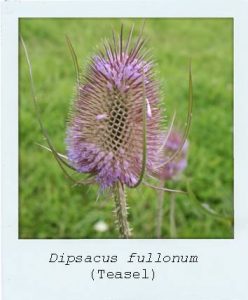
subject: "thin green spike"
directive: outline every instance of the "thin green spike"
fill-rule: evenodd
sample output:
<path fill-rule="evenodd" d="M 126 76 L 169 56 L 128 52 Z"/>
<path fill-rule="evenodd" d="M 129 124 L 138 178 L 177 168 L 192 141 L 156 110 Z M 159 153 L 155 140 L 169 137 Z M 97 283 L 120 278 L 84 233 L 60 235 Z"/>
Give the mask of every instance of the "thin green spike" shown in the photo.
<path fill-rule="evenodd" d="M 119 40 L 120 55 L 121 60 L 122 62 L 122 55 L 123 41 L 123 24 L 121 24 L 121 30 Z"/>
<path fill-rule="evenodd" d="M 129 34 L 125 48 L 125 49 L 124 53 L 127 54 L 128 52 L 130 43 L 132 36 L 134 28 L 134 24 L 133 24 L 131 29 L 129 33 Z"/>
<path fill-rule="evenodd" d="M 76 74 L 77 83 L 79 84 L 80 80 L 80 76 L 79 67 L 77 56 L 71 42 L 70 38 L 67 36 L 66 35 L 66 39 L 68 46 L 73 62 Z"/>
<path fill-rule="evenodd" d="M 193 90 L 191 66 L 191 61 L 190 59 L 189 66 L 189 91 L 188 108 L 187 121 L 185 129 L 182 140 L 176 152 L 164 162 L 157 167 L 158 168 L 159 168 L 166 165 L 170 162 L 178 155 L 179 155 L 188 137 L 190 128 L 192 122 L 192 118 L 193 100 Z"/>
<path fill-rule="evenodd" d="M 144 69 L 143 72 L 143 83 L 142 87 L 143 91 L 143 101 L 142 106 L 143 124 L 143 152 L 141 173 L 139 179 L 136 184 L 131 187 L 131 188 L 135 188 L 139 186 L 142 182 L 143 178 L 145 174 L 146 169 L 147 151 L 147 133 L 146 135 L 147 127 L 147 108 L 146 97 L 145 86 Z"/>
<path fill-rule="evenodd" d="M 187 194 L 187 192 L 179 190 L 170 189 L 163 187 L 155 186 L 150 184 L 146 182 L 143 182 L 144 185 L 148 187 L 152 188 L 156 190 L 159 190 L 172 193 L 176 193 Z"/>
<path fill-rule="evenodd" d="M 69 160 L 68 159 L 68 157 L 67 156 L 56 151 L 58 156 L 63 159 L 66 159 L 67 160 L 67 161 L 64 161 L 63 161 L 65 165 L 69 168 L 70 168 L 75 171 L 77 171 L 76 169 L 67 162 Z M 38 143 L 36 143 L 37 145 L 44 149 L 49 150 L 47 151 L 52 152 L 52 150 L 48 147 L 45 146 Z"/>
<path fill-rule="evenodd" d="M 66 170 L 63 165 L 64 163 L 65 165 L 65 161 L 60 157 L 59 156 L 57 152 L 54 148 L 51 142 L 46 130 L 43 125 L 41 118 L 39 109 L 38 104 L 36 98 L 32 71 L 32 67 L 30 61 L 27 49 L 24 41 L 22 37 L 21 36 L 21 41 L 24 49 L 25 55 L 28 65 L 30 78 L 31 86 L 32 97 L 35 109 L 35 111 L 41 130 L 45 138 L 45 139 L 49 146 L 55 158 L 61 169 L 67 178 L 71 180 L 72 182 L 77 183 L 77 182 Z"/>
<path fill-rule="evenodd" d="M 173 128 L 174 123 L 176 115 L 176 110 L 173 115 L 171 123 L 169 127 L 169 129 L 167 133 L 166 137 L 163 143 L 159 149 L 158 152 L 161 152 L 164 148 L 165 147 L 170 136 L 171 132 Z"/>
<path fill-rule="evenodd" d="M 187 182 L 187 187 L 189 198 L 196 206 L 199 210 L 206 214 L 211 216 L 217 219 L 233 222 L 233 217 L 231 216 L 224 215 L 224 216 L 212 210 L 207 208 L 202 205 L 201 201 L 199 201 L 193 192 L 190 186 L 189 179 Z"/>

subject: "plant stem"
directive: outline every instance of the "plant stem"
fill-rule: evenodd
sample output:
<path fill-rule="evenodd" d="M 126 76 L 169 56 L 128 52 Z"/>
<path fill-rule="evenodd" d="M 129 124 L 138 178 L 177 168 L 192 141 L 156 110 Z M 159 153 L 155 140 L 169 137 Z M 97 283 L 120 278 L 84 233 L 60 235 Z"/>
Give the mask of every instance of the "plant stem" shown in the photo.
<path fill-rule="evenodd" d="M 128 213 L 127 210 L 128 209 L 126 199 L 126 195 L 124 186 L 121 182 L 117 182 L 115 185 L 114 190 L 114 199 L 116 208 L 115 212 L 116 212 L 117 223 L 121 238 L 130 238 L 131 234 L 127 218 Z"/>
<path fill-rule="evenodd" d="M 170 237 L 172 238 L 176 238 L 177 236 L 176 228 L 175 213 L 176 205 L 175 198 L 175 194 L 171 193 L 170 198 Z"/>
<path fill-rule="evenodd" d="M 158 193 L 157 210 L 157 219 L 156 234 L 157 238 L 161 238 L 162 226 L 163 216 L 163 212 L 164 194 L 165 194 L 163 190 L 159 190 Z M 161 181 L 159 187 L 163 188 L 164 186 L 164 181 Z"/>

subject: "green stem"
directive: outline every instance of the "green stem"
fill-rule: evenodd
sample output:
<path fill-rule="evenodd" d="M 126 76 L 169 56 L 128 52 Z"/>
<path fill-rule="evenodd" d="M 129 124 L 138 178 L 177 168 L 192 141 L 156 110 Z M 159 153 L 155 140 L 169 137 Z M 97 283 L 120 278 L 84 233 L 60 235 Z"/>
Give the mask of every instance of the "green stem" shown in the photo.
<path fill-rule="evenodd" d="M 131 234 L 131 233 L 128 222 L 127 215 L 128 215 L 127 208 L 128 210 L 126 199 L 126 195 L 124 186 L 121 182 L 117 182 L 115 185 L 114 190 L 114 199 L 116 208 L 115 212 L 116 212 L 117 223 L 121 238 L 130 238 Z"/>
<path fill-rule="evenodd" d="M 163 190 L 159 190 L 158 193 L 157 210 L 157 218 L 156 234 L 157 238 L 161 238 L 162 226 L 163 216 L 164 212 L 163 212 L 164 194 L 165 194 Z M 159 187 L 163 188 L 164 186 L 164 181 L 161 181 Z"/>
<path fill-rule="evenodd" d="M 170 234 L 171 238 L 175 238 L 177 237 L 176 226 L 175 215 L 176 205 L 175 198 L 175 194 L 172 193 L 170 196 Z"/>

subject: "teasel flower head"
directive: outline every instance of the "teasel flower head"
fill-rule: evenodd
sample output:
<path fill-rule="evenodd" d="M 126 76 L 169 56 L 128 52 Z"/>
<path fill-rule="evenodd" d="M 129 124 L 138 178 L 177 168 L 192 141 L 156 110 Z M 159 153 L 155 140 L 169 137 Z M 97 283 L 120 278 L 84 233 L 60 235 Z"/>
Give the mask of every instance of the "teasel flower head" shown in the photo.
<path fill-rule="evenodd" d="M 154 76 L 154 63 L 147 56 L 144 50 L 144 41 L 141 33 L 133 44 L 132 39 L 132 28 L 125 43 L 123 39 L 123 27 L 121 31 L 118 40 L 113 33 L 113 40 L 103 43 L 104 49 L 92 56 L 85 74 L 79 84 L 76 98 L 71 111 L 67 132 L 67 149 L 69 161 L 78 172 L 91 174 L 103 190 L 113 186 L 118 182 L 129 187 L 136 185 L 142 171 L 142 161 L 144 145 L 143 134 L 144 128 L 143 107 L 145 96 L 146 122 L 146 169 L 151 170 L 161 143 L 161 133 L 160 124 L 161 118 L 159 104 L 159 94 L 158 83 Z"/>
<path fill-rule="evenodd" d="M 181 144 L 183 139 L 182 134 L 178 131 L 172 128 L 171 132 L 166 133 L 169 135 L 165 139 L 167 140 L 160 150 L 158 156 L 158 161 L 154 165 L 151 174 L 158 179 L 162 181 L 166 181 L 176 179 L 183 171 L 187 166 L 187 155 L 189 144 L 188 140 L 185 141 L 182 148 L 172 161 L 168 159 L 173 156 L 178 150 Z M 168 160 L 168 163 L 164 164 L 161 162 Z M 166 136 L 166 134 L 163 135 Z"/>

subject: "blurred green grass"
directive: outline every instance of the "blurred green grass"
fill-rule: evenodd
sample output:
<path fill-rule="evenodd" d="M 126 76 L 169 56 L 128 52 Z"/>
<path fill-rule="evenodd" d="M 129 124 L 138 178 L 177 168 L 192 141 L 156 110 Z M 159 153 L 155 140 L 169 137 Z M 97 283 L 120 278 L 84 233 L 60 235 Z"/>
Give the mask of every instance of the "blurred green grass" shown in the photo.
<path fill-rule="evenodd" d="M 189 138 L 190 144 L 187 168 L 181 181 L 167 183 L 169 187 L 186 190 L 186 183 L 190 179 L 190 187 L 200 202 L 208 205 L 221 216 L 233 216 L 233 49 L 232 41 L 233 26 L 232 19 L 147 19 L 143 34 L 149 39 L 147 44 L 153 55 L 164 95 L 163 99 L 169 121 L 175 108 L 177 112 L 176 127 L 183 128 L 186 119 L 188 91 L 188 70 L 189 58 L 192 59 L 194 102 L 193 121 Z M 20 176 L 19 223 L 19 238 L 119 238 L 113 218 L 113 202 L 109 196 L 102 197 L 96 202 L 98 187 L 74 187 L 66 179 L 50 153 L 38 147 L 35 143 L 45 144 L 39 127 L 32 102 L 28 69 L 23 50 L 20 44 L 19 93 Z M 75 82 L 75 74 L 72 61 L 65 40 L 65 35 L 69 36 L 75 48 L 81 67 L 85 66 L 86 61 L 105 37 L 110 38 L 112 28 L 118 32 L 122 22 L 127 32 L 134 22 L 136 36 L 143 20 L 122 19 L 20 19 L 20 33 L 24 39 L 30 53 L 36 90 L 43 121 L 54 144 L 59 152 L 65 152 L 65 133 L 68 110 L 73 98 Z M 214 217 L 206 213 L 189 196 L 176 194 L 176 222 L 178 238 L 233 238 L 233 227 L 230 219 Z M 129 218 L 135 238 L 155 238 L 157 192 L 143 186 L 135 190 L 128 190 Z M 165 212 L 162 231 L 163 238 L 169 238 L 169 195 L 165 194 Z M 95 231 L 94 226 L 99 220 L 108 223 L 109 230 L 102 233 Z"/>

